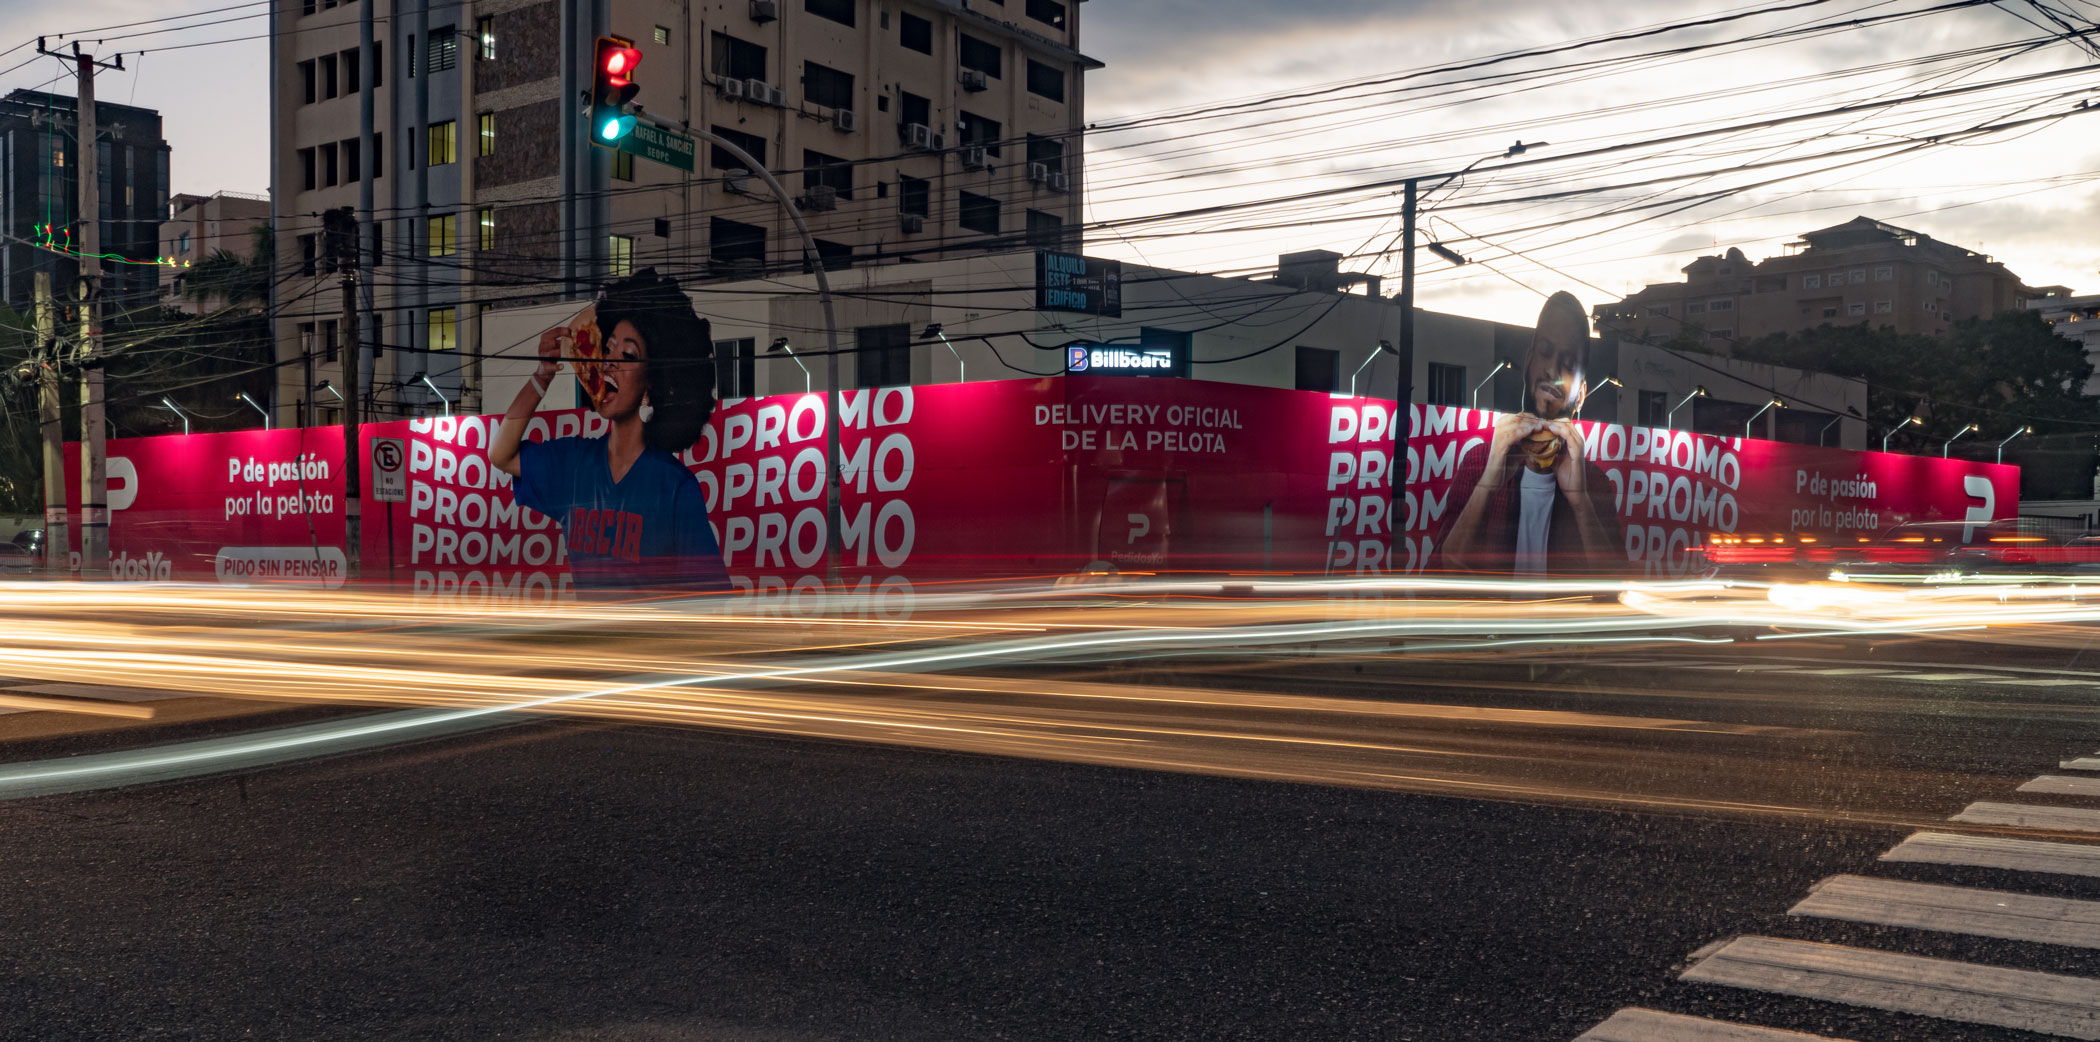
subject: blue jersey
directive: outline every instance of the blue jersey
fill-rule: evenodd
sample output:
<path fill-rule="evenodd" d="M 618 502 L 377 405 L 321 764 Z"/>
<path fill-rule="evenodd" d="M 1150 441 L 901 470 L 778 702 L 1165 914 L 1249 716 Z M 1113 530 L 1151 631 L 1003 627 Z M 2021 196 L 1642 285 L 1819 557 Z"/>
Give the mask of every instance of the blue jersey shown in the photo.
<path fill-rule="evenodd" d="M 672 453 L 645 449 L 618 482 L 611 475 L 606 438 L 571 437 L 520 444 L 519 472 L 511 484 L 516 502 L 560 522 L 573 581 L 578 589 L 727 588 L 727 580 L 721 552 L 709 522 L 702 486 Z"/>

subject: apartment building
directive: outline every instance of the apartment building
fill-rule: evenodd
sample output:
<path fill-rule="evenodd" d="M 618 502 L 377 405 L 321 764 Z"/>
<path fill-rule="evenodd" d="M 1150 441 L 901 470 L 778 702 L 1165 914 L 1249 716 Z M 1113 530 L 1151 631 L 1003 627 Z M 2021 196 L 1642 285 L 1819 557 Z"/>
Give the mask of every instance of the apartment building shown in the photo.
<path fill-rule="evenodd" d="M 1658 342 L 1689 333 L 1725 355 L 1733 342 L 1813 328 L 1823 324 L 1870 324 L 1912 334 L 1945 335 L 1954 321 L 2026 307 L 2030 298 L 2040 296 L 1994 258 L 1863 216 L 1845 223 L 1803 234 L 1783 255 L 1752 263 L 1738 248 L 1719 256 L 1702 256 L 1683 268 L 1685 282 L 1651 285 L 1625 299 L 1593 309 L 1599 330 L 1631 340 Z"/>
<path fill-rule="evenodd" d="M 784 207 L 727 151 L 699 141 L 692 173 L 589 144 L 577 103 L 589 84 L 593 40 L 603 33 L 631 40 L 644 56 L 633 76 L 647 119 L 722 136 L 754 156 L 785 183 L 829 270 L 1010 250 L 1020 245 L 1073 246 L 1080 218 L 1084 72 L 1100 66 L 1077 51 L 1079 0 L 276 0 L 273 30 L 275 205 L 284 280 L 279 288 L 279 418 L 297 423 L 325 380 L 340 388 L 338 276 L 326 273 L 319 214 L 346 205 L 360 214 L 361 331 L 375 416 L 442 408 L 501 408 L 483 394 L 481 357 L 513 345 L 485 343 L 478 316 L 492 306 L 588 295 L 595 282 L 649 266 L 691 282 L 803 271 L 811 261 Z M 371 72 L 358 59 L 369 35 Z"/>
<path fill-rule="evenodd" d="M 0 217 L 10 238 L 0 244 L 0 292 L 8 305 L 26 313 L 33 305 L 35 272 L 51 273 L 54 293 L 71 300 L 81 265 L 66 253 L 78 249 L 80 233 L 77 124 L 78 100 L 72 96 L 18 89 L 0 99 Z M 100 239 L 103 254 L 114 256 L 103 263 L 104 316 L 154 307 L 161 268 L 157 263 L 159 224 L 166 214 L 170 151 L 162 135 L 161 116 L 154 110 L 96 101 Z"/>
<path fill-rule="evenodd" d="M 165 265 L 159 270 L 161 299 L 167 306 L 192 314 L 204 314 L 227 306 L 222 299 L 191 300 L 185 292 L 187 273 L 195 265 L 221 252 L 252 261 L 256 245 L 256 231 L 270 226 L 269 196 L 222 191 L 211 195 L 177 194 L 168 201 L 169 217 L 159 225 L 160 255 Z M 268 302 L 254 301 L 259 306 Z"/>

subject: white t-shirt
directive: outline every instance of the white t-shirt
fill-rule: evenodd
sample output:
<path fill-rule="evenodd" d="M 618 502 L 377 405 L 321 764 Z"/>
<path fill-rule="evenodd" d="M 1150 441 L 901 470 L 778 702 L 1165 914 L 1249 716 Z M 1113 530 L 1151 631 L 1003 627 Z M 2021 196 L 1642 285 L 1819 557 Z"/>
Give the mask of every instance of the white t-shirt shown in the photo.
<path fill-rule="evenodd" d="M 1548 547 L 1552 508 L 1558 493 L 1557 479 L 1553 473 L 1539 474 L 1527 466 L 1522 469 L 1519 491 L 1519 512 L 1516 536 L 1514 572 L 1519 575 L 1542 575 L 1548 573 Z"/>

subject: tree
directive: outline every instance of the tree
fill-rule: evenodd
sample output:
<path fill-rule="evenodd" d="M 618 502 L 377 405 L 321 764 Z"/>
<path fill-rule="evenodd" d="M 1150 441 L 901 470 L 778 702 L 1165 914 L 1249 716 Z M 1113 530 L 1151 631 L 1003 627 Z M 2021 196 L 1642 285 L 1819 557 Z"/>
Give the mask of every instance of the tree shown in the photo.
<path fill-rule="evenodd" d="M 0 513 L 15 514 L 42 513 L 40 433 L 35 383 L 20 374 L 33 374 L 35 335 L 30 320 L 6 305 L 0 303 Z"/>

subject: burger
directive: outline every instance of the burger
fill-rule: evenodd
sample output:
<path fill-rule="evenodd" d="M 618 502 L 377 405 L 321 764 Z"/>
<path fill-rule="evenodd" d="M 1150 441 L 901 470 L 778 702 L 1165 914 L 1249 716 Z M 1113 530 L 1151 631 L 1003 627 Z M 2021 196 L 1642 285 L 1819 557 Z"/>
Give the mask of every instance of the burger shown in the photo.
<path fill-rule="evenodd" d="M 1518 443 L 1518 447 L 1525 459 L 1527 465 L 1533 472 L 1542 474 L 1552 472 L 1558 463 L 1565 446 L 1563 438 L 1549 428 L 1541 427 Z"/>

